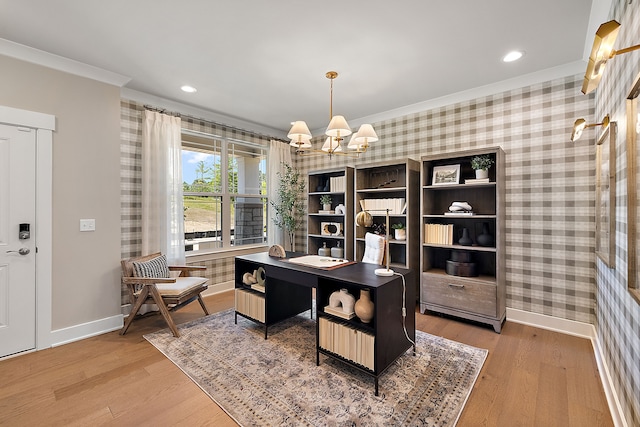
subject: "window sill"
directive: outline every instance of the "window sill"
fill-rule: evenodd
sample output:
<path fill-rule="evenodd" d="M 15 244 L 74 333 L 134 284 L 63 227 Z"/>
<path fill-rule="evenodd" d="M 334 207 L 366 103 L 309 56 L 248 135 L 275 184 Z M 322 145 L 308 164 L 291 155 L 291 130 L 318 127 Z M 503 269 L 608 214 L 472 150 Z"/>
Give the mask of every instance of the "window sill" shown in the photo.
<path fill-rule="evenodd" d="M 249 245 L 236 248 L 213 251 L 201 252 L 185 255 L 187 263 L 207 261 L 210 260 L 216 260 L 228 258 L 236 256 L 268 251 L 269 246 L 264 244 L 248 246 Z"/>

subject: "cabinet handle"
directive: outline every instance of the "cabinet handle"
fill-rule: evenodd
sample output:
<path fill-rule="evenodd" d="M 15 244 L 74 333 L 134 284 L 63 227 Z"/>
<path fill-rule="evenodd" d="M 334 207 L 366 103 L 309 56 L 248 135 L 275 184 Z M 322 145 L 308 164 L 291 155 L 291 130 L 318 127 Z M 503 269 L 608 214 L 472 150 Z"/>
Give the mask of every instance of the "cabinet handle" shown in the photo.
<path fill-rule="evenodd" d="M 466 286 L 460 284 L 456 284 L 450 283 L 447 285 L 452 288 L 462 289 Z"/>

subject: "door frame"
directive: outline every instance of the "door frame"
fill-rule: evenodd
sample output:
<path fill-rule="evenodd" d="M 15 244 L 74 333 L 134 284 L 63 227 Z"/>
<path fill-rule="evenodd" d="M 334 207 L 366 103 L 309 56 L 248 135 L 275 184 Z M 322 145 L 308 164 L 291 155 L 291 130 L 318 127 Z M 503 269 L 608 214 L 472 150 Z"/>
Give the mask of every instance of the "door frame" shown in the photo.
<path fill-rule="evenodd" d="M 18 109 L 0 105 L 0 123 L 6 125 L 28 127 L 36 130 L 36 250 L 36 335 L 36 351 L 51 347 L 52 309 L 52 190 L 53 131 L 55 131 L 55 116 L 42 113 Z"/>

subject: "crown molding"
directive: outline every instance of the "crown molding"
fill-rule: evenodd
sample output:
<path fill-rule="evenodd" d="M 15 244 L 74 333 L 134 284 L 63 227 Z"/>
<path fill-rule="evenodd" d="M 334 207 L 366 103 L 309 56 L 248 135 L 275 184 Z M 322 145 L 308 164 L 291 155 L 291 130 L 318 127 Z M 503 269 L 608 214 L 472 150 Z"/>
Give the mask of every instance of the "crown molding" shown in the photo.
<path fill-rule="evenodd" d="M 208 120 L 212 122 L 238 129 L 247 131 L 275 138 L 286 139 L 286 132 L 282 130 L 266 126 L 256 123 L 193 106 L 164 98 L 154 95 L 124 87 L 121 90 L 121 98 L 144 104 L 156 108 L 163 108 L 169 111 L 175 112 L 195 118 Z"/>
<path fill-rule="evenodd" d="M 129 82 L 131 78 L 123 75 L 96 67 L 37 49 L 8 40 L 0 38 L 0 54 L 60 71 L 121 87 Z"/>
<path fill-rule="evenodd" d="M 349 120 L 351 127 L 357 129 L 362 123 L 378 123 L 383 121 L 397 118 L 412 114 L 424 112 L 433 109 L 475 99 L 557 79 L 584 73 L 586 62 L 581 60 L 520 76 L 467 90 L 405 106 L 361 118 Z M 325 128 L 312 130 L 312 134 L 324 134 Z"/>

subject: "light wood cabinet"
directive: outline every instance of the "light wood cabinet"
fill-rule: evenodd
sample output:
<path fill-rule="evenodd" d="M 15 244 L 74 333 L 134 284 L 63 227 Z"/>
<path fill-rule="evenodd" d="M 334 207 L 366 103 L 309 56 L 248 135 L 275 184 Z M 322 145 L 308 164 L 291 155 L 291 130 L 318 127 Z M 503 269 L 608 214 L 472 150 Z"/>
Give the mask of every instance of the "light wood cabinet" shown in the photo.
<path fill-rule="evenodd" d="M 421 276 L 420 299 L 421 313 L 429 310 L 492 325 L 495 331 L 499 333 L 506 316 L 505 253 L 505 176 L 504 153 L 501 148 L 496 147 L 421 157 L 421 164 Z M 489 155 L 495 162 L 489 170 L 489 182 L 471 182 L 475 177 L 475 172 L 471 167 L 471 160 L 477 155 Z M 458 183 L 440 184 L 434 185 L 433 171 L 449 167 L 454 170 L 459 166 Z M 449 209 L 453 202 L 467 202 L 472 208 L 473 214 L 452 214 Z M 486 246 L 479 245 L 478 238 L 488 230 L 494 241 Z M 470 246 L 459 244 L 465 228 L 472 242 Z"/>

